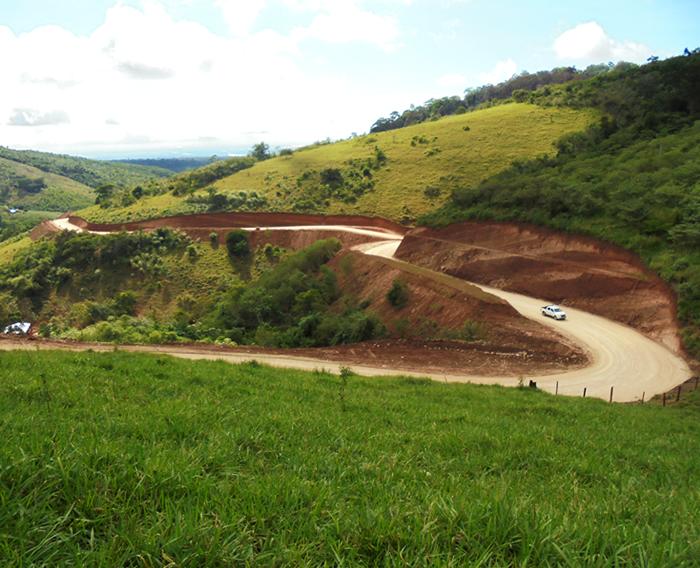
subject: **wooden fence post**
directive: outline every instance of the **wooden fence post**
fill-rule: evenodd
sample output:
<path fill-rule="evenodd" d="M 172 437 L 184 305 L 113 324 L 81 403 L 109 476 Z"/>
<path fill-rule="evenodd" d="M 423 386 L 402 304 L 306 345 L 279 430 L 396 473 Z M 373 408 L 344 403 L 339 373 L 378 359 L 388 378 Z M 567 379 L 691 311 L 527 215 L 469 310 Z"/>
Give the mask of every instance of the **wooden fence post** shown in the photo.
<path fill-rule="evenodd" d="M 697 390 L 699 381 L 700 381 L 700 377 L 696 376 L 695 379 L 695 383 L 694 390 Z"/>
<path fill-rule="evenodd" d="M 583 394 L 583 398 L 587 397 L 586 396 L 587 387 L 584 387 Z"/>
<path fill-rule="evenodd" d="M 558 391 L 559 383 L 560 382 L 556 381 L 555 390 L 555 396 L 558 395 Z"/>
<path fill-rule="evenodd" d="M 662 398 L 662 406 L 666 407 L 666 394 L 664 391 Z"/>
<path fill-rule="evenodd" d="M 677 402 L 679 402 L 681 394 L 682 385 L 679 385 L 677 390 L 676 401 Z"/>
<path fill-rule="evenodd" d="M 611 385 L 610 390 L 609 402 L 612 403 L 613 399 L 613 392 L 614 386 L 612 386 Z"/>
<path fill-rule="evenodd" d="M 644 404 L 645 398 L 645 392 L 644 390 L 642 396 L 641 400 L 641 404 Z"/>

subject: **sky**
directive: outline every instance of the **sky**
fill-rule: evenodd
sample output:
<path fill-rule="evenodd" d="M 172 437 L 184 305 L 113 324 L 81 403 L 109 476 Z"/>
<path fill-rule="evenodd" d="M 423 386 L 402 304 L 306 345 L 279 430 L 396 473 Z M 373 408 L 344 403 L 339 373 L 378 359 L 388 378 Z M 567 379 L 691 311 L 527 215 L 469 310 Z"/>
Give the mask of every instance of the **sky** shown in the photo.
<path fill-rule="evenodd" d="M 105 158 L 176 156 L 245 153 L 255 142 L 264 141 L 274 147 L 293 147 L 328 138 L 338 139 L 366 132 L 377 118 L 441 96 L 461 95 L 466 88 L 502 81 L 518 73 L 571 65 L 584 69 L 588 64 L 622 60 L 643 63 L 651 55 L 665 58 L 699 46 L 700 0 L 515 1 L 497 0 L 66 0 L 2 0 L 0 7 L 0 145 Z"/>

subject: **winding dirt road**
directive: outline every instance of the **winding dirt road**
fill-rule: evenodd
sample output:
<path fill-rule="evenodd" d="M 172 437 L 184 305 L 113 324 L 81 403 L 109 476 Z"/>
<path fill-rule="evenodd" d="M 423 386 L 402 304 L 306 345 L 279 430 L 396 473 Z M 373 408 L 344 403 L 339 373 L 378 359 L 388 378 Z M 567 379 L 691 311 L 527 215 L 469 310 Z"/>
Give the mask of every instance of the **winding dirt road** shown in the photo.
<path fill-rule="evenodd" d="M 590 313 L 566 307 L 567 321 L 557 321 L 542 316 L 540 311 L 547 301 L 472 283 L 487 292 L 506 300 L 522 315 L 555 329 L 584 348 L 591 358 L 591 364 L 587 367 L 562 374 L 537 376 L 538 387 L 554 393 L 557 383 L 559 393 L 570 395 L 583 395 L 583 388 L 587 389 L 586 395 L 606 399 L 610 396 L 610 388 L 614 386 L 614 400 L 627 402 L 641 399 L 643 392 L 646 398 L 669 390 L 688 379 L 692 374 L 686 362 L 664 346 L 653 341 L 632 328 Z M 392 259 L 401 241 L 391 240 L 359 246 L 363 253 Z M 471 377 L 472 382 L 486 383 L 513 384 L 513 381 L 488 379 L 484 377 Z"/>
<path fill-rule="evenodd" d="M 665 347 L 647 338 L 632 328 L 583 311 L 567 308 L 568 320 L 562 322 L 543 317 L 539 310 L 547 301 L 474 284 L 484 291 L 507 301 L 524 316 L 554 328 L 580 345 L 589 355 L 591 363 L 588 367 L 563 373 L 536 376 L 538 387 L 553 393 L 558 382 L 558 393 L 580 397 L 586 387 L 586 395 L 607 400 L 613 386 L 615 402 L 630 402 L 665 392 L 688 379 L 692 374 L 686 362 Z M 274 366 L 310 370 L 323 368 L 335 371 L 343 364 L 320 359 L 273 354 L 209 351 L 176 346 L 124 346 L 119 349 L 128 351 L 160 353 L 190 359 L 220 359 L 232 362 L 239 362 L 253 359 Z M 342 231 L 355 233 L 382 240 L 356 246 L 354 249 L 365 254 L 388 258 L 403 263 L 393 257 L 404 236 L 389 230 L 341 225 L 298 225 L 294 226 L 248 227 L 244 230 L 287 230 Z M 422 372 L 408 372 L 381 366 L 353 365 L 353 370 L 363 375 L 372 376 L 396 375 L 426 377 L 447 382 L 464 382 L 513 386 L 519 384 L 516 377 L 492 377 L 473 375 L 434 374 Z M 88 347 L 77 345 L 0 342 L 0 349 L 23 348 L 33 349 L 44 348 L 82 350 Z M 84 231 L 65 217 L 52 221 L 58 230 Z"/>

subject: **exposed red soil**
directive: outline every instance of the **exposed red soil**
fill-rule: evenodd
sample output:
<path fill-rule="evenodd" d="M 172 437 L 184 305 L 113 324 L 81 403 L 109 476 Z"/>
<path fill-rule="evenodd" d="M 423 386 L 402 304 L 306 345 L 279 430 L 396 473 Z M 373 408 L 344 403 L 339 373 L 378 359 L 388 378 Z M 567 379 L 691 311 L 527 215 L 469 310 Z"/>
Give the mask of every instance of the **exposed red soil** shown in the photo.
<path fill-rule="evenodd" d="M 35 227 L 32 230 L 29 235 L 31 239 L 35 241 L 47 235 L 59 232 L 59 229 L 50 221 L 43 221 Z"/>
<path fill-rule="evenodd" d="M 676 351 L 680 351 L 675 298 L 671 289 L 634 254 L 619 247 L 587 237 L 572 235 L 534 226 L 509 223 L 485 222 L 463 222 L 441 229 L 416 228 L 406 235 L 396 254 L 402 260 L 472 281 L 592 312 L 631 326 Z"/>
<path fill-rule="evenodd" d="M 351 248 L 355 245 L 382 240 L 378 237 L 374 237 L 342 231 L 322 230 L 306 230 L 302 231 L 292 230 L 267 230 L 261 229 L 250 232 L 249 241 L 252 248 L 257 248 L 268 243 L 292 250 L 299 250 L 309 246 L 319 240 L 334 238 L 339 240 L 344 248 Z M 208 240 L 211 230 L 207 229 L 183 229 L 190 237 L 204 241 Z M 217 231 L 219 243 L 224 244 L 227 233 L 227 229 Z"/>
<path fill-rule="evenodd" d="M 502 373 L 521 371 L 527 368 L 550 369 L 571 368 L 585 364 L 588 358 L 577 346 L 549 328 L 523 317 L 505 301 L 459 281 L 450 282 L 449 278 L 442 281 L 405 269 L 402 264 L 391 260 L 350 251 L 335 257 L 329 265 L 338 275 L 340 288 L 360 301 L 370 302 L 368 309 L 377 314 L 393 334 L 422 339 L 439 335 L 445 330 L 460 330 L 468 320 L 477 323 L 482 337 L 476 342 L 450 341 L 436 343 L 429 356 L 458 357 L 463 363 L 466 356 L 472 365 L 479 361 L 477 367 L 493 365 Z M 389 303 L 385 295 L 396 278 L 406 283 L 409 299 L 405 307 L 398 309 Z M 417 364 L 428 354 L 401 354 Z M 469 355 L 456 356 L 461 349 Z"/>

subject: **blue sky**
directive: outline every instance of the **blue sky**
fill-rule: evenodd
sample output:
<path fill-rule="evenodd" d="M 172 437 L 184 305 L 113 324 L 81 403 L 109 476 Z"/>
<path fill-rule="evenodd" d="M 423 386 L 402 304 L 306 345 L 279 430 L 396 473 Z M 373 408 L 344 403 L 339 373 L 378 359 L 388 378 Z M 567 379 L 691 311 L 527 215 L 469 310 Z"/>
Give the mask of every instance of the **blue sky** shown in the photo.
<path fill-rule="evenodd" d="M 583 67 L 591 63 L 624 60 L 643 62 L 650 54 L 666 57 L 700 46 L 697 23 L 700 19 L 700 1 L 602 1 L 394 0 L 70 0 L 3 0 L 0 10 L 0 70 L 4 79 L 0 99 L 0 144 L 101 157 L 238 152 L 263 139 L 276 146 L 305 144 L 325 137 L 338 138 L 366 131 L 376 118 L 438 96 L 460 94 L 468 87 L 502 80 L 516 73 L 567 65 Z"/>

